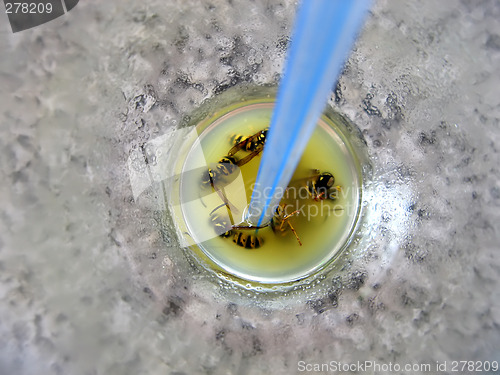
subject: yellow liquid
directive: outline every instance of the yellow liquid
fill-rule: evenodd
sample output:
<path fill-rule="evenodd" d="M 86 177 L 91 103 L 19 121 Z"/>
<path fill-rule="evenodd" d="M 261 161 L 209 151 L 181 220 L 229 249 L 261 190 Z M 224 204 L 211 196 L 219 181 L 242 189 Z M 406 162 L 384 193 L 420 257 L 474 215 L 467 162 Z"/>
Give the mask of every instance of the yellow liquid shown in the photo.
<path fill-rule="evenodd" d="M 359 170 L 346 139 L 335 131 L 335 126 L 321 119 L 308 144 L 290 183 L 288 194 L 281 203 L 286 205 L 287 212 L 300 211 L 287 219 L 283 226 L 285 232 L 273 232 L 270 226 L 257 230 L 239 230 L 245 234 L 257 236 L 264 242 L 261 247 L 253 249 L 242 248 L 233 242 L 233 235 L 227 238 L 217 236 L 209 214 L 224 201 L 213 191 L 211 185 L 201 187 L 202 173 L 184 173 L 181 182 L 181 200 L 190 202 L 181 207 L 190 236 L 213 262 L 229 273 L 243 279 L 263 283 L 283 283 L 303 278 L 323 266 L 340 252 L 350 237 L 359 212 L 360 188 L 361 184 Z M 204 157 L 206 162 L 213 168 L 221 157 L 225 156 L 233 145 L 231 138 L 236 134 L 250 136 L 269 126 L 273 103 L 259 103 L 244 106 L 216 118 L 214 122 L 202 131 L 199 138 L 202 153 L 193 151 L 188 154 L 184 166 L 186 171 L 201 163 L 200 158 Z M 235 225 L 243 221 L 245 209 L 250 202 L 253 184 L 256 178 L 262 153 L 239 168 L 241 175 L 237 172 L 226 179 L 235 181 L 221 189 L 235 209 L 229 211 L 224 205 L 215 211 L 226 218 L 230 212 Z M 314 200 L 308 193 L 305 183 L 313 177 L 315 169 L 334 174 L 336 186 L 341 186 L 336 199 Z M 239 160 L 250 153 L 242 150 L 235 155 Z M 302 244 L 301 246 L 288 225 L 293 226 Z"/>

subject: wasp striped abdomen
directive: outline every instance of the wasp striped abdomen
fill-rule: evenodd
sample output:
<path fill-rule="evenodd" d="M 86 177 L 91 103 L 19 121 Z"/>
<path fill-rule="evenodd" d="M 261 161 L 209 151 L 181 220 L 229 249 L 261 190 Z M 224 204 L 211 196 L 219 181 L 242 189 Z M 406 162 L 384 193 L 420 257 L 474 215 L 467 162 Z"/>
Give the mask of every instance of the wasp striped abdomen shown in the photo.
<path fill-rule="evenodd" d="M 258 248 L 262 246 L 264 241 L 261 237 L 252 234 L 248 234 L 241 232 L 236 232 L 233 237 L 233 242 L 239 246 L 240 246 L 247 249 L 254 249 Z"/>

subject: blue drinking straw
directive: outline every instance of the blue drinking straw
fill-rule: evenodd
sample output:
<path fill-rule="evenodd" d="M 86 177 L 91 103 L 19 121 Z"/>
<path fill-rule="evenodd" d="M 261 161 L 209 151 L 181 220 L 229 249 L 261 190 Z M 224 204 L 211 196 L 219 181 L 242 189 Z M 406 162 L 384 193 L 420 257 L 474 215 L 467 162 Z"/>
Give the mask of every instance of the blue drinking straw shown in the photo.
<path fill-rule="evenodd" d="M 249 222 L 259 225 L 267 223 L 271 220 L 297 165 L 320 116 L 333 86 L 341 72 L 344 62 L 360 28 L 365 14 L 369 7 L 370 0 L 303 0 L 296 17 L 293 36 L 285 68 L 284 75 L 279 87 L 277 101 L 273 114 L 247 216 Z"/>

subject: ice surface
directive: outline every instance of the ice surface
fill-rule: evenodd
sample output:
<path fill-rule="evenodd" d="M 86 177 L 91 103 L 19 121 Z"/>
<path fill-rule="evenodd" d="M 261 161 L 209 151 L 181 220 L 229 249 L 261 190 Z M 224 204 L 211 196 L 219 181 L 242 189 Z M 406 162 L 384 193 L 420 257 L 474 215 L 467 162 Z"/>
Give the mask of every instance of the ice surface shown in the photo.
<path fill-rule="evenodd" d="M 136 152 L 155 162 L 143 145 L 185 123 L 189 115 L 206 99 L 241 83 L 276 84 L 280 75 L 295 8 L 294 1 L 177 1 L 87 0 L 65 16 L 36 28 L 13 35 L 6 21 L 0 24 L 0 175 L 0 374 L 225 374 L 297 373 L 297 361 L 315 362 L 373 360 L 383 363 L 433 363 L 446 360 L 497 360 L 500 337 L 499 239 L 500 59 L 500 7 L 497 1 L 376 2 L 363 32 L 329 103 L 361 129 L 373 164 L 372 176 L 365 195 L 366 212 L 360 234 L 338 267 L 307 289 L 271 297 L 229 288 L 227 283 L 216 281 L 183 255 L 170 231 L 161 226 L 161 212 L 151 208 L 158 192 L 152 189 L 135 202 L 130 184 L 127 159 Z"/>

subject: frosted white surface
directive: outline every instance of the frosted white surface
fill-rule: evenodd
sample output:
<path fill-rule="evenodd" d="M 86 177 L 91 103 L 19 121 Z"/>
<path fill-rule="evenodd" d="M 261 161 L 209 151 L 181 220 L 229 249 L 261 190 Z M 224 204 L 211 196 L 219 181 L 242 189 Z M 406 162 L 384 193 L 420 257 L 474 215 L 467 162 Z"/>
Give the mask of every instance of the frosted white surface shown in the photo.
<path fill-rule="evenodd" d="M 337 87 L 333 90 L 330 104 L 361 128 L 373 166 L 372 178 L 366 192 L 366 213 L 359 237 L 337 267 L 311 287 L 281 296 L 264 296 L 232 289 L 214 279 L 185 257 L 168 229 L 159 225 L 162 212 L 152 190 L 136 202 L 129 182 L 129 167 L 141 172 L 143 154 L 153 166 L 158 154 L 141 146 L 178 126 L 205 99 L 240 83 L 271 84 L 278 83 L 295 7 L 292 1 L 180 1 L 86 0 L 64 17 L 33 29 L 12 35 L 5 14 L 0 15 L 0 374 L 299 374 L 298 361 L 313 363 L 375 361 L 381 363 L 422 364 L 456 360 L 498 360 L 500 343 L 499 175 L 500 129 L 500 4 L 495 1 L 377 1 Z M 136 164 L 127 165 L 128 158 L 137 153 Z"/>

